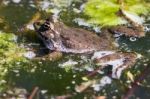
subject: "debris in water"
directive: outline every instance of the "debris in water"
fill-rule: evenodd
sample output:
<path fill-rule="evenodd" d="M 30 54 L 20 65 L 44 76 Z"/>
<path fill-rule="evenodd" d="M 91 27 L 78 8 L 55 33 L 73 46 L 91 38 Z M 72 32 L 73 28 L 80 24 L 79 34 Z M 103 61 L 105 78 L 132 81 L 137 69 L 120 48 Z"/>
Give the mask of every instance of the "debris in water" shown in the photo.
<path fill-rule="evenodd" d="M 88 78 L 86 77 L 82 77 L 82 80 L 87 81 L 88 81 Z"/>
<path fill-rule="evenodd" d="M 73 75 L 73 78 L 76 78 L 77 75 Z"/>
<path fill-rule="evenodd" d="M 72 20 L 80 26 L 83 26 L 90 27 L 92 26 L 83 19 L 81 18 L 74 18 L 76 19 Z"/>
<path fill-rule="evenodd" d="M 85 70 L 90 71 L 88 72 L 94 71 L 94 68 L 87 66 L 86 65 Z"/>
<path fill-rule="evenodd" d="M 76 13 L 80 13 L 81 11 L 79 9 L 75 8 L 72 10 Z"/>
<path fill-rule="evenodd" d="M 82 12 L 84 10 L 85 4 L 83 3 L 80 7 L 80 11 Z"/>
<path fill-rule="evenodd" d="M 76 19 L 72 20 L 80 26 L 90 27 L 88 28 L 92 27 L 92 28 L 95 32 L 100 33 L 101 31 L 100 27 L 99 26 L 95 26 L 87 22 L 85 22 L 87 21 L 81 18 L 74 18 Z"/>
<path fill-rule="evenodd" d="M 96 91 L 100 91 L 101 89 L 100 84 L 96 84 L 92 85 L 92 86 L 95 92 Z"/>
<path fill-rule="evenodd" d="M 24 52 L 24 57 L 29 58 L 27 59 L 31 59 L 35 57 L 36 55 L 33 51 L 29 51 L 25 53 Z"/>
<path fill-rule="evenodd" d="M 43 94 L 45 94 L 49 91 L 47 90 L 41 90 L 42 95 Z"/>
<path fill-rule="evenodd" d="M 99 83 L 93 84 L 92 86 L 95 91 L 100 91 L 105 85 L 110 84 L 111 84 L 112 80 L 110 77 L 106 76 L 102 77 L 102 78 Z"/>
<path fill-rule="evenodd" d="M 11 2 L 9 1 L 3 0 L 3 2 L 1 2 L 5 5 L 7 5 Z"/>
<path fill-rule="evenodd" d="M 97 96 L 93 99 L 107 99 L 106 96 Z M 113 98 L 111 99 L 115 99 L 117 98 Z"/>
<path fill-rule="evenodd" d="M 100 82 L 102 85 L 111 84 L 112 81 L 110 77 L 106 76 L 104 76 L 100 81 Z"/>
<path fill-rule="evenodd" d="M 46 0 L 40 2 L 40 6 L 42 10 L 47 10 L 50 6 L 51 5 L 50 1 Z"/>
<path fill-rule="evenodd" d="M 79 63 L 75 61 L 74 61 L 70 59 L 68 61 L 58 65 L 63 68 L 70 66 L 73 66 Z"/>
<path fill-rule="evenodd" d="M 11 0 L 15 3 L 20 3 L 22 1 L 20 0 Z"/>
<path fill-rule="evenodd" d="M 100 27 L 96 26 L 92 28 L 94 29 L 93 30 L 98 33 L 102 32 L 101 31 Z"/>
<path fill-rule="evenodd" d="M 77 82 L 73 81 L 70 83 L 74 84 Z"/>
<path fill-rule="evenodd" d="M 127 77 L 133 82 L 134 82 L 134 76 L 129 70 L 127 73 Z"/>
<path fill-rule="evenodd" d="M 66 89 L 70 89 L 71 87 L 70 86 L 66 86 Z"/>
<path fill-rule="evenodd" d="M 130 37 L 130 41 L 134 42 L 135 41 L 137 40 L 136 37 Z"/>
<path fill-rule="evenodd" d="M 92 85 L 96 83 L 96 80 L 89 80 L 89 81 L 81 83 L 81 85 L 75 87 L 76 92 L 82 93 L 80 92 L 82 92 Z"/>
<path fill-rule="evenodd" d="M 55 8 L 50 10 L 51 12 L 52 14 L 53 12 L 53 21 L 56 22 L 58 21 L 59 15 L 59 13 L 62 11 L 59 9 Z"/>

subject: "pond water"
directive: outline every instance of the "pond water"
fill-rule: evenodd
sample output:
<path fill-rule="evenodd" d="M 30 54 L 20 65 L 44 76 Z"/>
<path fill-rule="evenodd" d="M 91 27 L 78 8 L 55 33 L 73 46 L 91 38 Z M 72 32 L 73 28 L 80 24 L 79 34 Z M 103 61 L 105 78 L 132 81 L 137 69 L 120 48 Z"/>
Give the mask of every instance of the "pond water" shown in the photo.
<path fill-rule="evenodd" d="M 99 91 L 95 91 L 91 87 L 87 90 L 81 93 L 76 92 L 75 89 L 76 86 L 79 85 L 86 80 L 85 76 L 92 72 L 90 70 L 98 68 L 93 64 L 91 63 L 90 58 L 82 55 L 63 54 L 62 58 L 58 56 L 56 60 L 52 60 L 45 58 L 40 57 L 36 59 L 30 59 L 28 63 L 24 64 L 19 70 L 19 73 L 13 72 L 9 72 L 7 76 L 8 86 L 12 87 L 13 86 L 27 89 L 30 93 L 35 87 L 39 87 L 42 95 L 40 99 L 47 99 L 51 98 L 54 99 L 53 97 L 64 95 L 72 95 L 71 98 L 78 99 L 88 98 L 90 99 L 96 96 L 106 96 L 110 99 L 114 98 L 115 99 L 121 98 L 124 94 L 127 98 L 131 90 L 133 91 L 131 99 L 139 98 L 142 99 L 150 99 L 150 85 L 149 87 L 150 79 L 150 75 L 146 72 L 150 72 L 148 65 L 150 66 L 150 35 L 148 31 L 146 36 L 142 38 L 128 38 L 123 36 L 118 38 L 118 40 L 120 47 L 123 51 L 132 51 L 140 54 L 144 57 L 138 61 L 134 66 L 124 71 L 120 79 L 111 79 L 111 84 L 107 84 L 107 85 L 103 87 L 101 86 Z M 5 0 L 0 0 L 0 31 L 8 33 L 13 33 L 18 36 L 18 44 L 23 44 L 28 49 L 39 50 L 34 52 L 36 52 L 44 54 L 47 53 L 47 50 L 40 50 L 44 47 L 39 39 L 38 39 L 34 30 L 32 30 L 32 24 L 37 20 L 41 20 L 46 18 L 50 15 L 49 10 L 51 8 L 56 12 L 54 8 L 58 8 L 62 10 L 60 17 L 65 24 L 72 26 L 79 27 L 74 23 L 73 19 L 84 16 L 77 13 L 75 13 L 77 9 L 84 1 L 74 0 L 74 6 L 69 6 L 73 0 L 68 0 L 61 2 L 61 0 L 51 0 L 55 3 L 53 4 L 47 0 Z M 135 83 L 132 83 L 126 75 L 128 71 L 135 76 L 134 79 L 139 79 L 143 80 L 139 86 L 135 85 L 131 85 Z M 99 80 L 107 75 L 104 74 L 97 74 L 97 75 L 89 77 L 89 81 Z M 67 67 L 63 66 L 65 62 L 69 62 L 68 61 L 72 64 Z M 145 75 L 140 78 L 138 78 L 141 74 Z M 28 30 L 23 28 L 29 26 Z M 88 27 L 82 27 L 86 29 Z M 110 72 L 107 69 L 106 72 Z M 56 1 L 60 1 L 60 2 L 54 2 Z M 149 21 L 146 23 L 149 24 Z M 60 6 L 56 5 L 60 4 Z M 92 28 L 88 28 L 90 30 Z M 133 88 L 129 88 L 132 86 Z"/>

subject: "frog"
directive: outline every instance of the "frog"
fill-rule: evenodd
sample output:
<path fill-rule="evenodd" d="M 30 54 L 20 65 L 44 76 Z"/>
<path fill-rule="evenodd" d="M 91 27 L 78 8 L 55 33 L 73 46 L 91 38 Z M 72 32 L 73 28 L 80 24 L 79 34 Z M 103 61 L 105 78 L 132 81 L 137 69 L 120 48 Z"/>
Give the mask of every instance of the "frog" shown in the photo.
<path fill-rule="evenodd" d="M 96 64 L 101 65 L 104 67 L 108 65 L 114 65 L 113 62 L 114 61 L 118 62 L 118 64 L 115 64 L 114 68 L 113 77 L 116 78 L 120 78 L 120 74 L 118 73 L 119 67 L 121 70 L 131 66 L 131 65 L 135 64 L 137 58 L 137 54 L 132 52 L 123 52 L 119 51 L 118 47 L 114 45 L 114 39 L 112 33 L 110 33 L 110 30 L 106 29 L 107 28 L 102 29 L 102 33 L 99 34 L 99 35 L 93 32 L 82 28 L 70 27 L 64 24 L 64 23 L 60 21 L 56 21 L 54 22 L 51 18 L 47 18 L 44 23 L 39 22 L 35 22 L 34 25 L 36 31 L 38 36 L 43 42 L 46 47 L 50 50 L 52 51 L 56 51 L 65 53 L 82 54 L 92 54 L 96 52 L 99 52 L 99 56 L 94 56 L 91 58 Z"/>
<path fill-rule="evenodd" d="M 119 25 L 117 26 L 113 26 L 109 28 L 109 31 L 113 33 L 118 34 L 124 35 L 128 37 L 133 37 L 140 38 L 145 36 L 144 27 L 142 26 L 137 26 L 139 27 L 134 26 L 136 27 L 130 26 Z"/>
<path fill-rule="evenodd" d="M 97 36 L 97 34 L 91 32 L 84 29 L 71 27 L 66 26 L 65 24 L 61 22 L 57 22 L 53 23 L 47 19 L 44 24 L 42 24 L 40 28 L 37 30 L 38 34 L 38 37 L 41 38 L 44 43 L 48 49 L 52 50 L 59 51 L 67 53 L 92 53 L 96 51 L 104 50 L 109 49 L 113 49 L 114 47 L 110 41 L 108 40 L 111 40 L 111 36 L 106 33 L 100 34 L 102 36 Z M 106 30 L 105 32 L 107 32 Z"/>

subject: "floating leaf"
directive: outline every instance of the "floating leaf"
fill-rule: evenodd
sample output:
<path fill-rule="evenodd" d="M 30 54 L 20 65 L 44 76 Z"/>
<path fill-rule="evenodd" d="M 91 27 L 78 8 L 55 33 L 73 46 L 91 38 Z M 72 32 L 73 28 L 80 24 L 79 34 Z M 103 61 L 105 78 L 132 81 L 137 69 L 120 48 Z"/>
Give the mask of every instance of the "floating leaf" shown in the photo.
<path fill-rule="evenodd" d="M 89 2 L 87 2 L 84 10 L 84 13 L 90 17 L 89 21 L 88 22 L 96 24 L 100 24 L 104 26 L 109 25 L 114 25 L 121 24 L 125 23 L 125 21 L 118 17 L 117 16 L 116 14 L 119 9 L 119 5 L 118 5 L 113 1 L 115 0 L 104 0 L 106 1 L 100 0 L 89 0 Z"/>
<path fill-rule="evenodd" d="M 116 0 L 89 0 L 85 5 L 84 11 L 85 15 L 89 16 L 88 22 L 91 23 L 95 24 L 99 24 L 103 26 L 109 26 L 122 24 L 126 24 L 128 22 L 123 18 L 119 17 L 117 14 L 119 10 L 121 7 L 122 6 L 118 4 Z M 123 4 L 123 10 L 129 11 L 128 12 L 136 15 L 147 14 L 148 14 L 148 9 L 149 11 L 150 4 L 145 2 L 142 0 L 124 0 L 123 2 L 124 6 Z"/>
<path fill-rule="evenodd" d="M 134 82 L 134 76 L 129 70 L 127 73 L 127 77 L 133 82 Z"/>
<path fill-rule="evenodd" d="M 87 81 L 88 81 L 88 78 L 86 77 L 82 77 L 82 80 Z"/>
<path fill-rule="evenodd" d="M 133 12 L 139 15 L 140 14 L 147 14 L 148 12 L 148 8 L 145 6 L 141 4 L 137 4 L 132 6 L 128 9 L 130 12 Z M 137 9 L 138 9 L 138 10 L 137 11 Z"/>

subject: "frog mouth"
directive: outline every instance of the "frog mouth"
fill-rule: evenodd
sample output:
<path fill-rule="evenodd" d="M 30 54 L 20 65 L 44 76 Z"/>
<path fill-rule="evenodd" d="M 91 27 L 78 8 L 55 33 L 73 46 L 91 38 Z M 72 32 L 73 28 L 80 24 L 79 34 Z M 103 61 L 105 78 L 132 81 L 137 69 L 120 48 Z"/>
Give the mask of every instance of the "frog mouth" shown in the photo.
<path fill-rule="evenodd" d="M 51 50 L 55 50 L 55 48 L 53 42 L 50 40 L 43 40 L 44 43 L 47 48 Z"/>
<path fill-rule="evenodd" d="M 55 50 L 55 48 L 52 40 L 50 39 L 43 38 L 45 37 L 40 34 L 42 33 L 39 33 L 38 37 L 41 39 L 46 47 L 51 50 Z"/>

